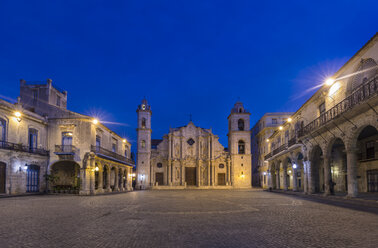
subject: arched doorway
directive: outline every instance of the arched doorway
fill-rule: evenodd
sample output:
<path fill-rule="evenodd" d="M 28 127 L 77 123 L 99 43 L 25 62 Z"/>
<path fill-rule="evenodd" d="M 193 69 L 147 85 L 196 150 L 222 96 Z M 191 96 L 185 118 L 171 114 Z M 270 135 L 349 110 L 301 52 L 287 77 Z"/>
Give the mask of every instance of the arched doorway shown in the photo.
<path fill-rule="evenodd" d="M 51 166 L 51 179 L 49 180 L 54 191 L 58 193 L 79 193 L 81 185 L 80 172 L 80 166 L 76 162 L 72 161 L 59 161 Z"/>
<path fill-rule="evenodd" d="M 377 144 L 378 136 L 378 132 L 376 128 L 370 125 L 362 129 L 358 136 L 357 140 L 358 156 L 357 154 L 358 166 L 358 174 L 360 178 L 358 182 L 359 184 L 359 191 L 366 192 L 378 192 L 378 165 L 377 161 L 378 157 L 378 142 Z"/>
<path fill-rule="evenodd" d="M 332 183 L 330 183 L 331 193 L 333 192 L 337 192 L 346 193 L 347 191 L 347 184 L 348 186 L 347 179 L 347 158 L 346 154 L 345 145 L 343 141 L 339 138 L 336 138 L 332 144 L 331 151 L 330 163 L 331 173 L 331 179 Z"/>
<path fill-rule="evenodd" d="M 4 162 L 0 162 L 0 193 L 6 193 L 6 164 Z"/>
<path fill-rule="evenodd" d="M 324 179 L 324 162 L 322 149 L 317 145 L 312 150 L 311 157 L 310 155 L 311 169 L 311 193 L 315 193 L 324 192 L 325 188 Z"/>

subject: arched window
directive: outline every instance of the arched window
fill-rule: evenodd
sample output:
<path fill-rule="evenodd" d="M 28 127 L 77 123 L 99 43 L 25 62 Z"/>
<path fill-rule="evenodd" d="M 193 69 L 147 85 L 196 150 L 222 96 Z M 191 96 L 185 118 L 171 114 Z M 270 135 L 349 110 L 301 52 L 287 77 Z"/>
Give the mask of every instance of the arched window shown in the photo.
<path fill-rule="evenodd" d="M 141 124 L 142 128 L 146 128 L 146 119 L 144 118 L 142 118 L 142 120 Z"/>
<path fill-rule="evenodd" d="M 239 119 L 238 122 L 238 130 L 243 131 L 244 129 L 244 120 L 243 119 Z"/>
<path fill-rule="evenodd" d="M 141 148 L 145 148 L 146 147 L 146 143 L 145 140 L 142 140 L 141 143 Z"/>
<path fill-rule="evenodd" d="M 6 121 L 4 119 L 0 118 L 0 142 L 2 141 L 6 141 Z"/>
<path fill-rule="evenodd" d="M 245 142 L 241 140 L 238 142 L 238 154 L 245 154 Z"/>

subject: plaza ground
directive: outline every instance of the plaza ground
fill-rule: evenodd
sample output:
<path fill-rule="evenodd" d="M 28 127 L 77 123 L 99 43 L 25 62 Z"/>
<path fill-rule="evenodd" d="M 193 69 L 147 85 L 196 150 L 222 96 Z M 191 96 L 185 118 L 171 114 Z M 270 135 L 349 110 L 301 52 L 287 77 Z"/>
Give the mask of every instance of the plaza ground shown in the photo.
<path fill-rule="evenodd" d="M 345 203 L 343 207 L 328 204 L 327 199 L 314 201 L 301 197 L 255 190 L 184 190 L 170 191 L 136 191 L 127 193 L 89 197 L 68 195 L 45 195 L 5 198 L 0 199 L 0 243 L 2 248 L 9 247 L 375 247 L 378 242 L 378 211 L 365 211 L 364 207 L 350 209 Z"/>

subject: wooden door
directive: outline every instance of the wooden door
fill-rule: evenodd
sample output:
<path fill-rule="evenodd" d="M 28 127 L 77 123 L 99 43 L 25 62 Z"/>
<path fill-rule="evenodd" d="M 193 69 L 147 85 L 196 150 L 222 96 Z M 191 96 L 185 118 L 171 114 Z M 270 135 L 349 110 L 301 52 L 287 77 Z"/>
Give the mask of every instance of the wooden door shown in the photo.
<path fill-rule="evenodd" d="M 158 186 L 163 185 L 164 185 L 164 173 L 156 173 L 156 181 L 158 184 Z"/>
<path fill-rule="evenodd" d="M 196 168 L 194 167 L 185 167 L 185 180 L 188 186 L 191 186 L 196 185 Z"/>
<path fill-rule="evenodd" d="M 367 176 L 368 192 L 378 192 L 378 170 L 371 170 L 367 171 Z"/>
<path fill-rule="evenodd" d="M 218 173 L 218 185 L 226 185 L 225 174 L 226 173 Z"/>
<path fill-rule="evenodd" d="M 5 193 L 5 189 L 6 173 L 6 164 L 2 162 L 0 162 L 0 193 Z"/>

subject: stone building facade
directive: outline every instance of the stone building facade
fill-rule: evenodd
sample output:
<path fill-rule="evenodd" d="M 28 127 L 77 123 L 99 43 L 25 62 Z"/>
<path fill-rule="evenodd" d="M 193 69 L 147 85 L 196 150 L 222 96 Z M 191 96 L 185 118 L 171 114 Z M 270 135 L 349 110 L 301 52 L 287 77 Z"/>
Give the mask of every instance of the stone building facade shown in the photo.
<path fill-rule="evenodd" d="M 265 156 L 268 166 L 261 170 L 262 176 L 267 177 L 267 182 L 264 186 L 278 189 L 300 191 L 307 193 L 316 193 L 321 192 L 325 194 L 344 193 L 351 197 L 357 196 L 359 192 L 378 192 L 378 65 L 378 33 L 369 41 L 345 64 L 304 104 L 282 125 L 275 131 L 268 141 L 269 150 Z"/>
<path fill-rule="evenodd" d="M 0 194 L 18 194 L 30 192 L 41 192 L 47 190 L 55 192 L 90 194 L 117 191 L 126 191 L 132 189 L 132 168 L 135 164 L 131 158 L 131 144 L 105 126 L 98 119 L 67 110 L 67 92 L 55 88 L 50 80 L 45 83 L 31 83 L 21 80 L 20 96 L 16 105 L 5 101 L 0 101 Z"/>
<path fill-rule="evenodd" d="M 294 113 L 291 112 L 278 112 L 274 113 L 266 113 L 254 126 L 251 130 L 251 143 L 252 165 L 252 186 L 257 187 L 262 187 L 266 182 L 266 177 L 264 183 L 264 177 L 259 176 L 259 171 L 262 167 L 267 166 L 267 164 L 264 159 L 264 155 L 266 154 L 268 148 L 266 141 L 274 132 L 276 128 L 286 122 L 289 117 Z"/>
<path fill-rule="evenodd" d="M 170 189 L 174 188 L 181 189 L 189 187 L 206 188 L 247 188 L 251 187 L 251 167 L 249 113 L 240 102 L 236 103 L 228 118 L 229 127 L 228 138 L 228 149 L 225 149 L 218 140 L 218 136 L 214 135 L 211 129 L 207 129 L 195 126 L 191 120 L 186 126 L 175 128 L 171 128 L 168 134 L 161 139 L 151 139 L 151 108 L 147 101 L 143 100 L 141 105 L 137 108 L 138 120 L 137 185 L 138 188 L 146 189 L 150 188 L 161 189 L 165 188 Z"/>

